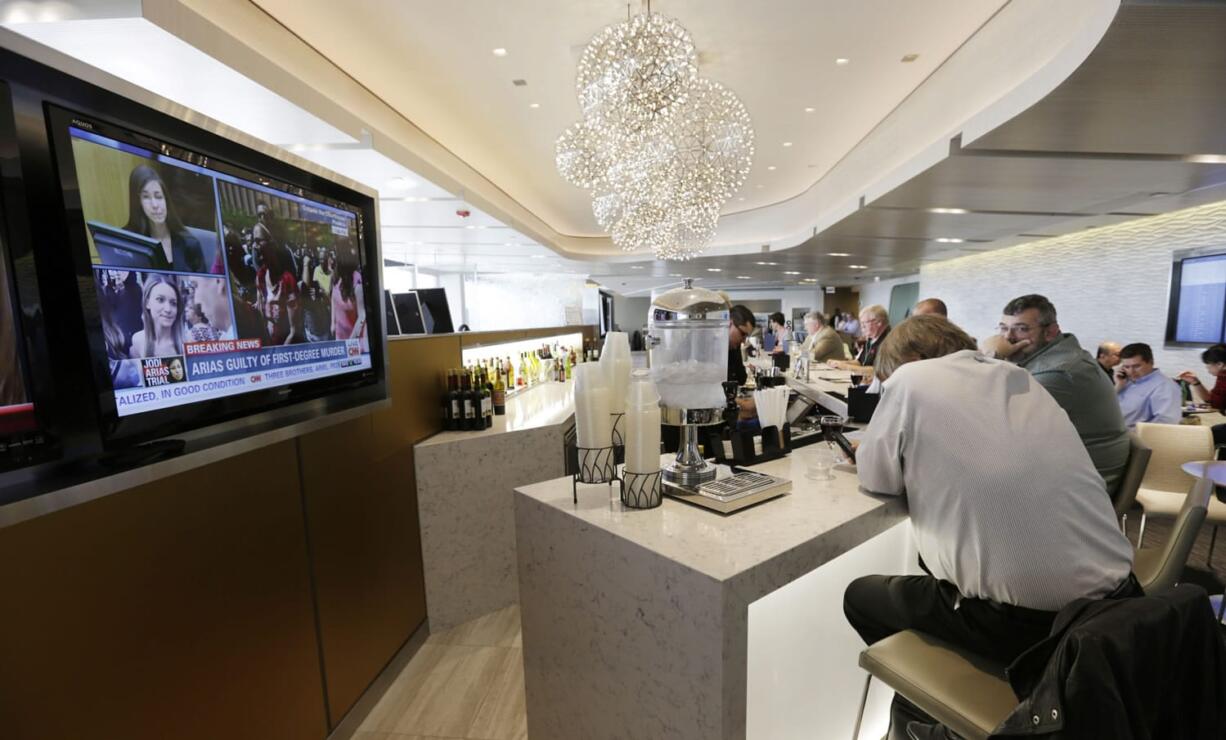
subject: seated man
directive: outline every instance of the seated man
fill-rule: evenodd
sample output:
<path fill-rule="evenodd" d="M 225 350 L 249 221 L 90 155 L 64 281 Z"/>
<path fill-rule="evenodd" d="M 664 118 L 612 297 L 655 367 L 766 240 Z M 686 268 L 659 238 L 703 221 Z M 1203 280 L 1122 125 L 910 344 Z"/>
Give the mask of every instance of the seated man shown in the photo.
<path fill-rule="evenodd" d="M 1096 359 L 1106 375 L 1114 381 L 1114 368 L 1119 364 L 1121 347 L 1117 342 L 1111 341 L 1105 341 L 1099 345 L 1097 350 Z"/>
<path fill-rule="evenodd" d="M 1122 348 L 1119 354 L 1120 362 L 1116 380 L 1116 389 L 1125 423 L 1130 430 L 1139 422 L 1178 424 L 1182 417 L 1182 398 L 1178 385 L 1155 368 L 1151 348 L 1145 343 L 1133 343 Z"/>
<path fill-rule="evenodd" d="M 1201 355 L 1201 360 L 1205 364 L 1206 370 L 1214 381 L 1212 388 L 1208 391 L 1194 371 L 1186 370 L 1180 373 L 1178 378 L 1188 383 L 1193 394 L 1198 400 L 1209 405 L 1220 412 L 1226 410 L 1226 345 L 1218 344 L 1209 347 Z M 1215 446 L 1221 447 L 1226 444 L 1226 424 L 1219 424 L 1212 427 Z"/>
<path fill-rule="evenodd" d="M 804 325 L 807 335 L 802 349 L 814 362 L 826 362 L 832 360 L 842 360 L 845 356 L 845 345 L 835 330 L 829 326 L 824 316 L 820 312 L 812 311 L 805 314 L 804 319 Z"/>
<path fill-rule="evenodd" d="M 872 305 L 861 310 L 860 315 L 861 335 L 865 343 L 853 360 L 832 361 L 828 363 L 833 367 L 850 371 L 854 374 L 868 376 L 872 374 L 872 369 L 880 346 L 890 332 L 890 323 L 888 311 L 882 305 Z"/>
<path fill-rule="evenodd" d="M 1012 364 L 989 359 L 975 351 L 975 341 L 945 318 L 919 315 L 900 324 L 882 346 L 875 369 L 883 381 L 883 397 L 857 451 L 858 475 L 864 489 L 883 494 L 906 495 L 918 550 L 930 576 L 866 576 L 851 582 L 845 594 L 844 611 L 851 625 L 869 645 L 901 630 L 915 629 L 1005 664 L 1048 635 L 1057 611 L 1076 598 L 1139 595 L 1140 589 L 1131 575 L 1133 549 L 1119 529 L 1110 500 L 1102 494 L 1101 479 L 1067 415 L 1031 374 Z M 923 720 L 922 714 L 902 699 L 895 699 L 893 738 L 899 738 L 909 714 Z M 945 737 L 934 729 L 906 728 L 912 737 Z"/>
<path fill-rule="evenodd" d="M 1026 295 L 1014 299 L 1005 306 L 998 330 L 999 334 L 984 341 L 985 354 L 1009 360 L 1028 370 L 1067 413 L 1104 482 L 1108 494 L 1113 494 L 1123 474 L 1130 452 L 1130 445 L 1120 409 L 1111 385 L 1096 362 L 1079 344 L 1075 336 L 1061 332 L 1054 306 L 1042 295 Z"/>

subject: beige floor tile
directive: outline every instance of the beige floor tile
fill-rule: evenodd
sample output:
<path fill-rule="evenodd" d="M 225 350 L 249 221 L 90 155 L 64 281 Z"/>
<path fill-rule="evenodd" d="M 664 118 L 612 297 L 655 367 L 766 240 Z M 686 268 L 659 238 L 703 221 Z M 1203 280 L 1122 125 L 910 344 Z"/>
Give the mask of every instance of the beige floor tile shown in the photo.
<path fill-rule="evenodd" d="M 511 649 L 506 656 L 501 669 L 492 681 L 490 689 L 479 707 L 473 722 L 469 727 L 466 737 L 484 740 L 526 740 L 527 734 L 523 660 L 522 650 Z"/>
<path fill-rule="evenodd" d="M 429 642 L 437 644 L 446 644 L 491 647 L 513 647 L 520 636 L 520 618 L 518 605 L 513 605 L 487 614 L 448 630 L 430 635 Z"/>
<path fill-rule="evenodd" d="M 506 671 L 509 648 L 481 647 L 462 645 L 440 645 L 427 643 L 385 695 L 361 729 L 412 735 L 465 737 L 476 716 L 477 711 L 498 675 Z M 416 659 L 428 651 L 422 667 L 414 671 Z"/>

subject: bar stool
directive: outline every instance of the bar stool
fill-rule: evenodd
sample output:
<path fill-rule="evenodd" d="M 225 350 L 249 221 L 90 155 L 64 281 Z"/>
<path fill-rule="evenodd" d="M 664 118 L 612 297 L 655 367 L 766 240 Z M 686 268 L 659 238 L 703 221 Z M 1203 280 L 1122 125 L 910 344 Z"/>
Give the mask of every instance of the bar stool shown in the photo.
<path fill-rule="evenodd" d="M 868 674 L 853 737 L 857 740 L 871 680 L 876 677 L 957 735 L 968 740 L 985 740 L 1017 705 L 1018 701 L 1005 677 L 1005 666 L 975 655 L 930 636 L 913 630 L 907 630 L 878 641 L 860 653 L 859 664 Z"/>

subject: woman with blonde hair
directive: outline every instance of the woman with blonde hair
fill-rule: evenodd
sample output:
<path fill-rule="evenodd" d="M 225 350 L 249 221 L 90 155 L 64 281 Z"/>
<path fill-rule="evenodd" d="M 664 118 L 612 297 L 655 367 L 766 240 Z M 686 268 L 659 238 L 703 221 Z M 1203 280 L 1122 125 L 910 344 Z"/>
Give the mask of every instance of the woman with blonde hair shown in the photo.
<path fill-rule="evenodd" d="M 143 286 L 141 305 L 142 328 L 132 336 L 130 354 L 132 358 L 175 356 L 183 354 L 182 330 L 183 316 L 183 302 L 180 295 L 177 282 L 173 276 L 154 273 L 146 276 Z"/>

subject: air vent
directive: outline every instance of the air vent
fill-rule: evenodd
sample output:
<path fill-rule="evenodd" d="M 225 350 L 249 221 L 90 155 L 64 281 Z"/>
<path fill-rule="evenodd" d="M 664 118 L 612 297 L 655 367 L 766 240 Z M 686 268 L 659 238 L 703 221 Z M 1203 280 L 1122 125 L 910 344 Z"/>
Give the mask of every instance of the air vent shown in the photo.
<path fill-rule="evenodd" d="M 513 85 L 519 87 L 526 86 L 527 84 L 526 80 L 522 79 L 515 79 L 511 81 Z"/>

